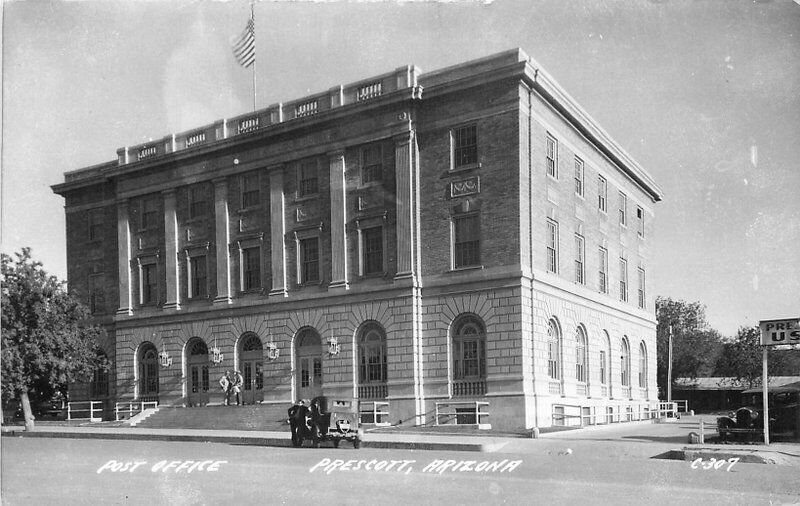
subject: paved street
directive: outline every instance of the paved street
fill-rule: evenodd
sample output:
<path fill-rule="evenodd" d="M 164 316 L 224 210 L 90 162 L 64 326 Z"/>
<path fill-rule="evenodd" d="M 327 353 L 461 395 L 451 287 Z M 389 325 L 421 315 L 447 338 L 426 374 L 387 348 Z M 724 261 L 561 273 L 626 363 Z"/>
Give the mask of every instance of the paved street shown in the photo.
<path fill-rule="evenodd" d="M 344 448 L 296 449 L 238 444 L 3 437 L 2 442 L 2 492 L 4 505 L 53 504 L 240 504 L 473 504 L 535 503 L 572 504 L 579 500 L 591 500 L 597 504 L 674 504 L 678 501 L 693 504 L 782 504 L 800 502 L 797 467 L 737 463 L 717 469 L 692 468 L 691 462 L 605 455 L 604 444 L 595 448 L 587 442 L 527 441 L 517 451 L 506 446 L 501 452 L 468 452 L 360 449 Z"/>

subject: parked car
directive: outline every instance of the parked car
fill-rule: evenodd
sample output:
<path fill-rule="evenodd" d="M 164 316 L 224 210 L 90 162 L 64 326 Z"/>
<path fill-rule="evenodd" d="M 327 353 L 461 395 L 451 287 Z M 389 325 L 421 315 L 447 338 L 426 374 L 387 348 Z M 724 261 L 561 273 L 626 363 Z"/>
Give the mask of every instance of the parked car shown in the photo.
<path fill-rule="evenodd" d="M 320 442 L 331 441 L 336 449 L 342 440 L 350 441 L 356 449 L 360 448 L 363 432 L 359 427 L 359 416 L 356 399 L 334 400 L 329 403 L 327 397 L 316 397 L 310 402 L 310 406 L 300 405 L 298 409 L 290 410 L 290 422 L 293 426 L 292 437 L 293 446 L 297 447 L 302 446 L 303 440 L 311 440 L 314 447 L 318 449 Z"/>
<path fill-rule="evenodd" d="M 744 440 L 751 441 L 763 438 L 764 426 L 762 392 L 758 389 L 751 389 L 744 392 L 750 402 L 745 406 L 738 408 L 735 412 L 717 419 L 717 428 L 721 441 L 738 440 Z M 778 387 L 769 387 L 769 429 L 771 437 L 779 437 L 800 438 L 800 382 Z"/>

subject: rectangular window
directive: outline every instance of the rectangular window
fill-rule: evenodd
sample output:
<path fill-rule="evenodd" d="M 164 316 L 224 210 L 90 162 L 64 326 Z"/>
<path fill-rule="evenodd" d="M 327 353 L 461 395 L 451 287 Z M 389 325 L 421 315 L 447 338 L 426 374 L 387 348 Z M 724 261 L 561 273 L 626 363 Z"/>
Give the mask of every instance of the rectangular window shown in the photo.
<path fill-rule="evenodd" d="M 453 260 L 454 268 L 459 268 L 480 265 L 480 228 L 479 215 L 469 215 L 453 217 Z"/>
<path fill-rule="evenodd" d="M 459 339 L 454 341 L 454 379 L 461 380 L 459 379 L 485 378 L 485 344 L 483 340 L 479 339 Z"/>
<path fill-rule="evenodd" d="M 607 360 L 606 351 L 602 350 L 600 352 L 600 361 L 599 365 L 600 381 L 601 384 L 606 385 L 607 383 L 607 372 L 606 368 L 607 364 Z"/>
<path fill-rule="evenodd" d="M 547 224 L 546 247 L 547 245 L 547 272 L 558 273 L 558 226 L 557 222 L 548 219 Z"/>
<path fill-rule="evenodd" d="M 552 339 L 548 341 L 548 376 L 552 379 L 560 379 L 558 367 L 559 361 L 558 353 L 559 353 L 557 340 Z"/>
<path fill-rule="evenodd" d="M 364 148 L 362 151 L 362 169 L 361 174 L 362 184 L 379 181 L 383 180 L 383 170 L 381 156 L 381 149 L 379 145 L 374 145 Z"/>
<path fill-rule="evenodd" d="M 147 198 L 142 201 L 141 226 L 142 229 L 147 229 L 156 227 L 158 223 L 158 201 L 154 198 Z"/>
<path fill-rule="evenodd" d="M 584 163 L 580 158 L 576 156 L 575 159 L 575 190 L 576 194 L 582 197 L 584 196 Z"/>
<path fill-rule="evenodd" d="M 190 277 L 189 298 L 207 297 L 207 275 L 206 256 L 198 256 L 189 258 Z"/>
<path fill-rule="evenodd" d="M 598 176 L 598 208 L 603 212 L 607 212 L 607 180 L 602 176 Z"/>
<path fill-rule="evenodd" d="M 88 212 L 88 240 L 93 241 L 100 240 L 104 223 L 103 209 L 93 209 Z"/>
<path fill-rule="evenodd" d="M 599 291 L 602 293 L 608 293 L 608 283 L 607 279 L 608 267 L 608 251 L 604 248 L 600 246 L 599 250 L 599 265 L 598 276 L 599 274 L 598 285 Z"/>
<path fill-rule="evenodd" d="M 243 209 L 252 207 L 256 207 L 260 205 L 260 190 L 259 173 L 245 174 L 241 178 L 241 208 Z"/>
<path fill-rule="evenodd" d="M 205 216 L 207 212 L 207 207 L 208 203 L 206 199 L 206 194 L 204 186 L 200 185 L 189 187 L 189 218 L 192 219 L 199 218 Z"/>
<path fill-rule="evenodd" d="M 576 361 L 576 379 L 578 382 L 585 383 L 586 381 L 586 362 L 585 358 L 586 351 L 585 347 L 579 345 L 576 349 L 576 353 L 575 357 Z"/>
<path fill-rule="evenodd" d="M 318 282 L 320 278 L 319 271 L 319 239 L 315 237 L 313 238 L 299 240 L 300 256 L 300 278 L 299 283 Z"/>
<path fill-rule="evenodd" d="M 575 282 L 579 284 L 585 284 L 585 242 L 583 236 L 576 234 L 575 237 L 575 245 L 576 249 L 575 254 Z"/>
<path fill-rule="evenodd" d="M 256 290 L 261 288 L 261 262 L 260 247 L 244 248 L 241 255 L 242 267 L 242 291 Z"/>
<path fill-rule="evenodd" d="M 624 258 L 620 258 L 619 262 L 620 268 L 620 280 L 619 284 L 620 290 L 620 300 L 624 302 L 628 302 L 628 283 L 627 262 Z"/>
<path fill-rule="evenodd" d="M 558 179 L 558 147 L 557 140 L 549 134 L 546 136 L 546 156 L 547 174 L 554 178 Z"/>
<path fill-rule="evenodd" d="M 141 266 L 141 276 L 140 301 L 142 305 L 157 303 L 157 264 L 145 264 Z"/>
<path fill-rule="evenodd" d="M 318 187 L 318 170 L 316 160 L 311 160 L 302 163 L 299 168 L 298 183 L 298 197 L 317 194 L 319 190 Z"/>
<path fill-rule="evenodd" d="M 644 213 L 642 208 L 637 206 L 637 212 L 636 210 L 638 225 L 638 232 L 637 232 L 639 237 L 644 238 L 645 233 L 644 218 Z"/>
<path fill-rule="evenodd" d="M 476 124 L 462 127 L 452 130 L 453 160 L 453 167 L 458 168 L 476 164 L 478 160 L 477 155 L 477 131 Z"/>
<path fill-rule="evenodd" d="M 382 227 L 376 227 L 372 228 L 364 229 L 361 232 L 363 258 L 362 256 L 363 275 L 381 273 L 384 271 L 383 264 L 383 240 Z"/>
<path fill-rule="evenodd" d="M 627 197 L 625 193 L 619 191 L 619 221 L 622 226 L 627 226 Z"/>
<path fill-rule="evenodd" d="M 644 309 L 646 305 L 645 277 L 645 270 L 642 268 L 638 268 L 638 308 Z"/>
<path fill-rule="evenodd" d="M 95 314 L 103 312 L 104 306 L 103 278 L 103 274 L 93 274 L 88 277 L 88 293 L 89 297 L 88 304 L 91 314 Z"/>

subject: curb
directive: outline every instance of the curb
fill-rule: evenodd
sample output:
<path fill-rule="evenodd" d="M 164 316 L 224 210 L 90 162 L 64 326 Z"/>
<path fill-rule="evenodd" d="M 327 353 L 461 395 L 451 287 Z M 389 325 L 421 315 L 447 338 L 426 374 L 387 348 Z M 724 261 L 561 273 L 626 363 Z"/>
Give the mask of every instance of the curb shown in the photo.
<path fill-rule="evenodd" d="M 680 449 L 674 449 L 655 457 L 663 459 L 672 460 L 694 461 L 698 459 L 702 461 L 726 461 L 730 459 L 738 459 L 737 462 L 743 463 L 800 466 L 800 457 L 776 451 L 762 450 L 711 448 L 684 448 Z"/>
<path fill-rule="evenodd" d="M 188 435 L 184 434 L 163 434 L 120 432 L 67 432 L 51 431 L 38 429 L 32 432 L 12 429 L 5 429 L 1 432 L 3 437 L 25 437 L 48 438 L 77 439 L 96 439 L 150 441 L 199 442 L 237 444 L 272 447 L 292 447 L 291 440 L 288 436 L 284 438 L 249 436 L 232 436 L 205 434 Z M 407 441 L 398 442 L 382 440 L 372 440 L 366 439 L 361 442 L 361 448 L 442 451 L 455 451 L 488 452 L 493 450 L 493 445 L 487 445 L 480 443 Z"/>

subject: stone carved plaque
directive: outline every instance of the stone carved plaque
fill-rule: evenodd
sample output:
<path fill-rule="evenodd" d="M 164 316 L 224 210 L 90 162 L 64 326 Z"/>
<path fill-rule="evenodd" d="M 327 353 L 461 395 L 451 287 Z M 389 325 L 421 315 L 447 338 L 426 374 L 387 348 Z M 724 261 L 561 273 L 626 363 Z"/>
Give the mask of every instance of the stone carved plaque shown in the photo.
<path fill-rule="evenodd" d="M 468 178 L 450 182 L 450 193 L 452 198 L 470 195 L 480 193 L 480 181 L 479 176 L 473 176 Z"/>

